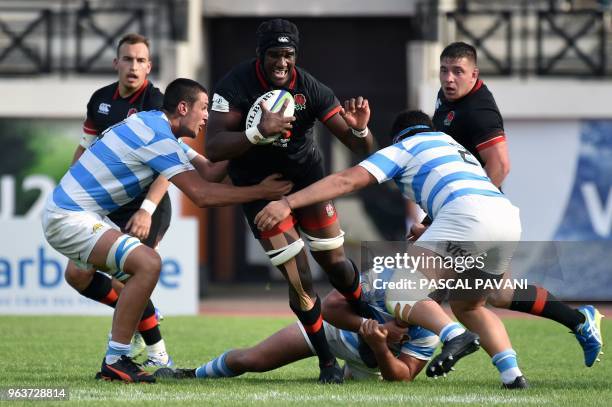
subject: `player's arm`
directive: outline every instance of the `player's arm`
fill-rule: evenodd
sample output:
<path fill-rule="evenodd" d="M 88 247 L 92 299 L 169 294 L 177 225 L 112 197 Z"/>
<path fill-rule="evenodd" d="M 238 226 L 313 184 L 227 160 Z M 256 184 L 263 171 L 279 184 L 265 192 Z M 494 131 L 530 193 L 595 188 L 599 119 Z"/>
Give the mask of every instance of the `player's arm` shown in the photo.
<path fill-rule="evenodd" d="M 90 119 L 86 119 L 83 125 L 83 133 L 73 155 L 71 165 L 75 163 L 81 156 L 93 143 L 97 138 L 97 130 L 93 127 L 93 123 Z"/>
<path fill-rule="evenodd" d="M 371 153 L 373 149 L 373 137 L 371 132 L 367 126 L 370 116 L 369 104 L 367 100 L 361 96 L 345 101 L 344 106 L 339 112 L 324 122 L 326 126 L 334 135 L 339 140 L 354 153 L 364 155 Z"/>
<path fill-rule="evenodd" d="M 152 216 L 163 197 L 166 193 L 170 184 L 170 183 L 167 179 L 160 175 L 151 185 L 148 192 L 140 207 L 129 219 L 125 227 L 125 232 L 141 240 L 146 239 L 149 234 L 152 221 Z"/>
<path fill-rule="evenodd" d="M 419 360 L 409 355 L 401 354 L 401 360 L 395 357 L 387 345 L 387 339 L 388 331 L 375 320 L 367 320 L 361 326 L 359 333 L 372 350 L 378 363 L 378 366 L 384 379 L 390 381 L 411 381 L 416 375 L 410 367 L 418 365 Z M 419 372 L 415 368 L 414 372 Z"/>
<path fill-rule="evenodd" d="M 181 139 L 179 137 L 178 142 L 188 158 L 199 174 L 202 178 L 209 182 L 221 182 L 226 177 L 228 161 L 227 160 L 214 163 L 201 154 L 200 154 Z"/>
<path fill-rule="evenodd" d="M 329 323 L 340 329 L 358 332 L 362 324 L 367 320 L 356 314 L 344 296 L 334 289 L 327 295 L 322 304 L 322 314 L 324 319 Z M 389 343 L 400 343 L 406 333 L 406 327 L 401 327 L 394 321 L 390 321 L 382 325 L 388 330 L 387 339 Z"/>
<path fill-rule="evenodd" d="M 261 230 L 269 230 L 289 215 L 291 211 L 300 208 L 311 205 L 315 203 L 327 201 L 350 193 L 363 188 L 369 185 L 377 183 L 377 180 L 364 168 L 358 165 L 337 173 L 332 174 L 303 189 L 292 194 L 278 201 L 271 202 L 257 214 L 254 220 L 257 227 Z"/>
<path fill-rule="evenodd" d="M 295 120 L 295 117 L 284 117 L 284 112 L 287 106 L 287 102 L 285 102 L 279 112 L 274 113 L 265 108 L 262 101 L 261 105 L 262 113 L 260 122 L 257 126 L 247 130 L 241 129 L 242 118 L 243 113 L 239 111 L 230 109 L 225 112 L 216 111 L 213 109 L 210 114 L 207 129 L 207 136 L 205 142 L 207 156 L 211 161 L 216 162 L 226 160 L 240 156 L 264 138 L 270 137 L 280 133 L 284 133 L 291 130 L 292 126 L 291 122 Z"/>
<path fill-rule="evenodd" d="M 510 170 L 510 162 L 507 144 L 508 143 L 504 140 L 483 149 L 479 149 L 478 152 L 484 163 L 484 169 L 490 179 L 495 186 L 500 187 Z"/>
<path fill-rule="evenodd" d="M 199 153 L 195 158 L 191 160 L 192 165 L 194 166 L 202 178 L 209 182 L 216 182 L 214 183 L 222 182 L 227 175 L 227 171 L 228 161 L 213 162 L 209 160 L 204 156 Z"/>
<path fill-rule="evenodd" d="M 281 174 L 274 174 L 266 178 L 260 183 L 256 185 L 245 187 L 239 187 L 218 183 L 212 183 L 205 180 L 194 170 L 191 170 L 182 172 L 171 177 L 169 181 L 174 184 L 192 200 L 198 207 L 211 207 L 222 206 L 259 200 L 271 200 L 278 199 L 290 191 L 293 185 L 291 182 L 280 180 Z"/>
<path fill-rule="evenodd" d="M 364 319 L 355 313 L 348 302 L 341 293 L 334 289 L 323 300 L 321 309 L 323 318 L 329 323 L 340 329 L 358 332 Z"/>
<path fill-rule="evenodd" d="M 472 115 L 473 119 L 468 122 L 469 133 L 476 150 L 484 164 L 485 171 L 495 186 L 500 187 L 510 170 L 510 162 L 505 133 L 503 125 L 503 120 L 499 111 L 494 105 L 495 101 L 490 101 L 476 108 Z"/>

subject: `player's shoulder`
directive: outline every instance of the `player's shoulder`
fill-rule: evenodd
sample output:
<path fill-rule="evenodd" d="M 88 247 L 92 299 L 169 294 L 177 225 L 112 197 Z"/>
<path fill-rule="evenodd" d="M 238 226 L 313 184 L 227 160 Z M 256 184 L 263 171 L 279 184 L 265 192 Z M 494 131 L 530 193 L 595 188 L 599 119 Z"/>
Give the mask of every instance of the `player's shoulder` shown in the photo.
<path fill-rule="evenodd" d="M 481 81 L 479 87 L 467 97 L 465 99 L 468 105 L 472 107 L 481 108 L 493 108 L 497 109 L 497 107 L 494 96 L 485 83 Z"/>
<path fill-rule="evenodd" d="M 98 89 L 93 92 L 90 98 L 90 101 L 105 100 L 111 100 L 115 93 L 119 82 L 114 82 Z"/>
<path fill-rule="evenodd" d="M 149 81 L 147 85 L 144 97 L 145 97 L 143 105 L 143 109 L 146 110 L 160 109 L 163 104 L 163 98 L 164 96 L 160 89 L 156 87 L 153 83 Z"/>
<path fill-rule="evenodd" d="M 327 86 L 313 75 L 306 70 L 298 66 L 295 66 L 298 78 L 298 82 L 301 86 L 307 90 L 315 90 L 319 88 L 323 87 L 327 88 Z"/>
<path fill-rule="evenodd" d="M 256 79 L 255 74 L 255 59 L 251 59 L 243 61 L 236 65 L 225 74 L 218 83 L 214 90 L 226 87 L 233 87 L 239 85 L 237 84 L 248 82 Z"/>

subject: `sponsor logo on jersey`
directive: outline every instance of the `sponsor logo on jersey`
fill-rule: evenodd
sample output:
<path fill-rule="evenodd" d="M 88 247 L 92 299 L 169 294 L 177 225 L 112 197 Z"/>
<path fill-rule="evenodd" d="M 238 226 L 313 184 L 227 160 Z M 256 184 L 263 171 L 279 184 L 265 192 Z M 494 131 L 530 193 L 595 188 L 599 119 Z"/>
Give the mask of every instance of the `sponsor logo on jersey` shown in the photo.
<path fill-rule="evenodd" d="M 447 115 L 443 123 L 444 123 L 445 126 L 450 126 L 452 122 L 455 117 L 455 113 L 454 111 L 450 111 Z"/>
<path fill-rule="evenodd" d="M 134 108 L 130 108 L 127 113 L 127 116 L 125 117 L 128 117 L 138 112 L 138 109 Z"/>
<path fill-rule="evenodd" d="M 101 223 L 96 223 L 95 225 L 94 223 L 92 230 L 93 228 L 92 233 L 95 234 L 101 229 L 103 228 L 103 224 Z"/>
<path fill-rule="evenodd" d="M 305 110 L 306 108 L 306 98 L 304 94 L 299 93 L 295 95 L 294 94 L 295 109 L 296 111 Z"/>
<path fill-rule="evenodd" d="M 289 42 L 289 38 L 285 36 L 279 36 L 277 39 L 278 42 L 281 43 L 287 43 Z"/>
<path fill-rule="evenodd" d="M 107 103 L 100 103 L 98 111 L 98 113 L 108 115 L 110 110 L 111 105 Z"/>
<path fill-rule="evenodd" d="M 330 218 L 334 216 L 335 212 L 335 211 L 334 207 L 332 203 L 327 203 L 326 207 L 325 205 L 325 210 L 328 217 Z"/>

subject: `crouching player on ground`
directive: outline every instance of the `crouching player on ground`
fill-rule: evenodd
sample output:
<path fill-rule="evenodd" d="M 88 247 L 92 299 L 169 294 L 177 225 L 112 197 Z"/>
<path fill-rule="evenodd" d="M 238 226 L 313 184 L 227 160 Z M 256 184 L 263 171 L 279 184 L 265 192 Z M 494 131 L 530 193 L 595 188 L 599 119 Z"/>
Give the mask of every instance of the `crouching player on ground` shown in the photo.
<path fill-rule="evenodd" d="M 377 152 L 356 166 L 329 176 L 281 200 L 269 204 L 254 218 L 259 229 L 266 230 L 289 216 L 291 211 L 306 205 L 338 197 L 373 184 L 394 180 L 404 195 L 418 204 L 434 221 L 414 244 L 406 248 L 407 255 L 415 258 L 458 257 L 470 252 L 474 258 L 481 255 L 486 257 L 484 272 L 493 276 L 503 274 L 509 266 L 516 242 L 520 239 L 521 231 L 519 211 L 491 182 L 478 162 L 470 153 L 447 134 L 434 131 L 430 118 L 421 111 L 410 111 L 399 114 L 393 125 L 393 144 Z M 466 327 L 479 335 L 483 347 L 492 358 L 492 363 L 498 368 L 504 388 L 525 388 L 528 384 L 518 366 L 515 352 L 502 322 L 494 313 L 484 307 L 486 295 L 460 300 L 450 301 L 453 312 Z M 426 370 L 427 376 L 437 376 L 449 372 L 459 355 L 464 356 L 467 348 L 462 348 L 455 343 L 456 329 L 451 325 L 444 326 L 442 316 L 433 304 L 438 305 L 425 294 L 407 301 L 397 301 L 393 308 L 397 317 L 408 323 L 420 325 L 439 334 L 443 347 L 441 353 L 434 358 Z M 418 270 L 426 279 L 435 280 L 446 271 L 437 269 L 423 267 Z"/>
<path fill-rule="evenodd" d="M 370 282 L 361 282 L 363 299 L 377 320 L 365 319 L 357 315 L 345 297 L 334 289 L 324 300 L 322 306 L 326 338 L 332 353 L 335 357 L 344 360 L 344 378 L 362 379 L 381 378 L 390 381 L 412 381 L 423 368 L 434 352 L 439 340 L 434 333 L 418 326 L 401 326 L 397 324 L 394 317 L 385 310 L 385 294 L 383 289 L 375 289 Z M 162 368 L 156 371 L 154 375 L 161 378 L 210 378 L 233 377 L 249 372 L 263 372 L 275 369 L 305 358 L 315 356 L 315 351 L 301 323 L 299 321 L 280 330 L 251 348 L 229 350 L 210 361 L 195 369 L 182 369 Z M 378 363 L 378 368 L 368 368 L 360 357 L 358 349 L 358 338 L 356 330 L 371 348 Z"/>
<path fill-rule="evenodd" d="M 107 214 L 141 194 L 143 188 L 150 184 L 156 174 L 160 174 L 173 183 L 200 207 L 220 206 L 260 199 L 274 199 L 291 190 L 291 182 L 275 180 L 279 175 L 272 175 L 256 186 L 238 187 L 207 182 L 202 176 L 202 168 L 194 168 L 189 158 L 177 141 L 178 137 L 195 137 L 205 123 L 208 101 L 206 89 L 197 82 L 187 79 L 177 79 L 169 84 L 165 92 L 162 111 L 148 111 L 135 114 L 108 129 L 100 139 L 85 152 L 63 177 L 48 199 L 43 214 L 42 223 L 45 237 L 51 246 L 74 262 L 83 270 L 95 268 L 125 282 L 116 306 L 112 326 L 112 336 L 102 363 L 100 375 L 103 379 L 131 382 L 154 382 L 156 378 L 143 370 L 128 357 L 132 337 L 159 277 L 161 260 L 156 251 L 142 244 L 139 240 L 116 229 L 114 224 L 107 218 Z"/>

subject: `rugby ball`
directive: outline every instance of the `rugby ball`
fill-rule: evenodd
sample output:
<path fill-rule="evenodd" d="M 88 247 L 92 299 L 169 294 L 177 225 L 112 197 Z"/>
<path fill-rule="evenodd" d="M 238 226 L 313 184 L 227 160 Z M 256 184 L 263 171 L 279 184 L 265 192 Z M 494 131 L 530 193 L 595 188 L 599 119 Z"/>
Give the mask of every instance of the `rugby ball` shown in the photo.
<path fill-rule="evenodd" d="M 260 122 L 262 114 L 262 110 L 260 104 L 263 101 L 265 107 L 272 112 L 276 112 L 280 111 L 285 101 L 288 101 L 287 107 L 284 113 L 285 118 L 293 116 L 295 109 L 295 103 L 292 95 L 285 90 L 272 90 L 260 96 L 254 103 L 247 114 L 245 126 L 248 129 L 257 126 Z M 281 132 L 277 134 L 263 139 L 256 144 L 267 144 L 271 143 L 281 136 Z"/>

